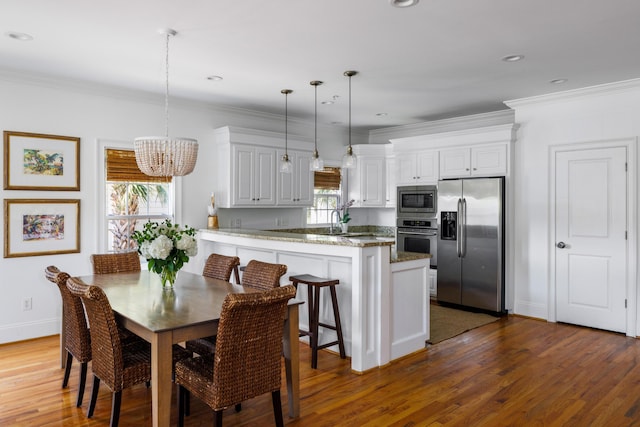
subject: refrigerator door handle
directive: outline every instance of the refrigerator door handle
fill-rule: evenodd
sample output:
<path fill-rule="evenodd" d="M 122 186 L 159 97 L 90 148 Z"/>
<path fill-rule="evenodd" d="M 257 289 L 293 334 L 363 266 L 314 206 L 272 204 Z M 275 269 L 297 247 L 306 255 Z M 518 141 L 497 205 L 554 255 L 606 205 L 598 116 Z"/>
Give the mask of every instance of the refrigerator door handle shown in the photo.
<path fill-rule="evenodd" d="M 461 240 L 460 245 L 461 251 L 461 257 L 465 257 L 467 250 L 466 233 L 467 217 L 466 219 L 467 211 L 467 205 L 466 200 L 464 197 L 462 200 L 462 223 L 461 230 L 462 232 L 460 240 Z"/>
<path fill-rule="evenodd" d="M 457 256 L 460 258 L 462 255 L 461 241 L 462 239 L 462 222 L 461 224 L 462 218 L 462 199 L 459 198 L 457 204 L 457 215 L 456 232 L 457 236 L 456 241 L 456 248 Z"/>

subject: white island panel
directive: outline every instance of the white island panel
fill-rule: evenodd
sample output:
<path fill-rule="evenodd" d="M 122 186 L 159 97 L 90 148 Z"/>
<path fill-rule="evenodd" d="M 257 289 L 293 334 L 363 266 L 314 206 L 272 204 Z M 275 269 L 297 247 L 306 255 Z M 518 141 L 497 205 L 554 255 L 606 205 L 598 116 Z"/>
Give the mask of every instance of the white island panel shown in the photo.
<path fill-rule="evenodd" d="M 424 348 L 428 329 L 428 307 L 414 307 L 416 299 L 426 300 L 428 258 L 390 264 L 390 240 L 376 242 L 370 238 L 353 241 L 353 246 L 341 239 L 334 243 L 312 243 L 313 237 L 306 235 L 298 241 L 290 236 L 276 236 L 272 239 L 255 231 L 219 232 L 203 230 L 199 234 L 199 254 L 189 269 L 200 272 L 209 253 L 215 252 L 240 257 L 242 265 L 252 259 L 288 265 L 288 271 L 281 281 L 282 284 L 289 283 L 288 276 L 300 274 L 311 274 L 322 277 L 339 279 L 340 283 L 336 288 L 346 351 L 351 358 L 352 371 L 361 372 L 388 364 L 391 360 Z M 320 312 L 320 322 L 333 324 L 334 320 L 329 296 L 322 292 Z M 320 343 L 336 340 L 336 331 L 320 328 Z M 308 329 L 308 311 L 305 303 L 300 310 L 300 329 Z M 392 285 L 392 264 L 403 282 L 407 276 L 411 278 L 397 288 Z M 413 307 L 406 312 L 393 306 L 393 302 L 405 299 Z M 299 286 L 297 298 L 307 302 L 307 292 L 305 284 Z M 337 353 L 337 345 L 330 348 Z M 419 325 L 412 325 L 412 318 Z"/>

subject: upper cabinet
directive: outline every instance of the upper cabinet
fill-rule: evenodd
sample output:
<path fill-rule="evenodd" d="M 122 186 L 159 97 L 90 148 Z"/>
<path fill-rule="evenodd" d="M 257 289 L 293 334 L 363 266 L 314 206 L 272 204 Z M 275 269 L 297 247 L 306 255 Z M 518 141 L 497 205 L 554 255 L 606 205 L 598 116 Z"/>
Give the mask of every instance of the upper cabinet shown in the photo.
<path fill-rule="evenodd" d="M 399 154 L 396 156 L 397 174 L 397 185 L 430 184 L 436 183 L 439 178 L 439 165 L 438 161 L 439 157 L 437 150 L 428 150 L 426 151 L 412 152 Z"/>
<path fill-rule="evenodd" d="M 460 148 L 445 150 L 440 150 L 440 178 L 447 178 L 477 176 L 497 176 L 506 175 L 507 169 L 507 144 L 497 144 L 493 145 Z"/>
<path fill-rule="evenodd" d="M 386 147 L 383 145 L 354 145 L 353 150 L 357 157 L 357 163 L 356 168 L 348 170 L 348 200 L 354 199 L 353 207 L 386 207 L 387 203 L 386 166 L 387 166 Z"/>
<path fill-rule="evenodd" d="M 313 190 L 314 184 L 313 177 L 313 173 L 310 169 L 311 157 L 311 152 L 302 151 L 288 150 L 288 155 L 293 167 L 293 172 L 289 174 L 277 172 L 277 200 L 276 204 L 279 206 L 312 206 L 313 202 Z M 279 161 L 285 153 L 284 150 L 277 150 L 277 160 Z"/>
<path fill-rule="evenodd" d="M 284 134 L 233 127 L 223 127 L 215 130 L 214 136 L 218 155 L 218 185 L 215 189 L 217 206 L 223 208 L 244 207 L 309 206 L 313 204 L 313 175 L 309 169 L 312 143 L 289 138 L 289 156 L 294 166 L 293 174 L 283 174 L 279 172 L 278 162 L 284 151 Z"/>
<path fill-rule="evenodd" d="M 262 147 L 256 147 L 241 145 L 233 145 L 232 150 L 231 169 L 232 173 L 231 184 L 231 206 L 274 206 L 276 201 L 275 192 L 276 149 Z"/>
<path fill-rule="evenodd" d="M 516 125 L 511 124 L 489 126 L 394 139 L 390 139 L 397 162 L 397 169 L 398 185 L 427 184 L 435 184 L 439 179 L 490 176 L 509 176 L 510 159 L 513 155 L 512 146 L 515 140 Z"/>
<path fill-rule="evenodd" d="M 397 184 L 396 175 L 396 158 L 391 155 L 387 155 L 385 162 L 385 195 L 385 207 L 396 208 L 397 192 L 396 188 Z"/>

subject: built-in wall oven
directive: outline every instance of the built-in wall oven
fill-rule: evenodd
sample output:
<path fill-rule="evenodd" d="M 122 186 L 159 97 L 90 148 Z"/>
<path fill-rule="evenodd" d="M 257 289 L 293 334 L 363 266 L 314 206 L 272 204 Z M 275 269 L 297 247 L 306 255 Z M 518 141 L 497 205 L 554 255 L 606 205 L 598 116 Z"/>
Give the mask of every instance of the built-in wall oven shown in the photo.
<path fill-rule="evenodd" d="M 427 253 L 432 255 L 431 262 L 431 268 L 436 270 L 437 264 L 437 218 L 431 218 L 423 219 L 419 218 L 397 218 L 396 246 L 398 251 L 414 252 L 421 253 Z"/>

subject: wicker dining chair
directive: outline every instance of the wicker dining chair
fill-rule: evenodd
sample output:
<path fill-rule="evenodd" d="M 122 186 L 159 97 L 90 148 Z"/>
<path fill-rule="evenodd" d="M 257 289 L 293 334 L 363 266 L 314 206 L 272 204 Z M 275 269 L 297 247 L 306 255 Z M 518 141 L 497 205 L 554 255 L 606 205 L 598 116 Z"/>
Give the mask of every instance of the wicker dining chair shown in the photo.
<path fill-rule="evenodd" d="M 117 427 L 119 420 L 122 390 L 140 383 L 149 383 L 151 379 L 151 357 L 150 344 L 142 339 L 135 341 L 125 342 L 121 338 L 112 308 L 106 295 L 100 287 L 86 284 L 80 278 L 72 277 L 67 280 L 67 287 L 72 294 L 81 298 L 89 320 L 92 352 L 93 356 L 92 365 L 92 370 L 94 377 L 90 403 L 86 417 L 91 418 L 94 412 L 99 390 L 100 382 L 104 382 L 112 391 L 112 406 L 110 427 Z M 178 345 L 173 345 L 173 363 L 193 355 Z"/>
<path fill-rule="evenodd" d="M 129 252 L 98 254 L 92 254 L 91 259 L 94 274 L 103 274 L 123 272 L 132 272 L 141 271 L 140 257 L 136 251 L 131 251 Z"/>
<path fill-rule="evenodd" d="M 287 266 L 283 264 L 275 264 L 263 262 L 255 260 L 250 260 L 243 273 L 242 280 L 242 285 L 264 290 L 269 290 L 280 285 L 279 280 L 287 271 Z"/>
<path fill-rule="evenodd" d="M 56 266 L 48 266 L 45 270 L 45 275 L 48 280 L 56 284 L 62 296 L 63 326 L 65 337 L 63 345 L 67 353 L 65 369 L 62 386 L 62 388 L 66 388 L 68 384 L 73 358 L 75 358 L 80 364 L 80 379 L 76 403 L 76 407 L 80 407 L 82 403 L 85 387 L 88 361 L 91 361 L 92 355 L 89 329 L 86 320 L 82 302 L 79 297 L 74 296 L 68 289 L 66 285 L 67 280 L 70 276 L 65 272 L 61 272 Z"/>
<path fill-rule="evenodd" d="M 231 274 L 233 271 L 236 283 L 239 284 L 240 282 L 238 267 L 240 263 L 239 257 L 232 256 L 228 256 L 212 253 L 208 257 L 204 267 L 202 275 L 208 277 L 226 281 L 230 281 Z"/>
<path fill-rule="evenodd" d="M 269 290 L 280 286 L 280 278 L 287 272 L 287 266 L 283 264 L 277 264 L 267 263 L 255 260 L 251 260 L 247 265 L 243 273 L 242 280 L 242 285 L 263 290 Z M 215 336 L 189 340 L 186 344 L 187 349 L 198 354 L 203 355 L 214 353 L 216 340 Z M 225 277 L 223 276 L 215 277 L 223 280 L 229 280 L 230 274 Z M 225 273 L 227 272 L 223 269 L 217 269 Z M 227 258 L 237 258 L 239 263 L 239 258 L 235 257 L 224 257 Z M 205 271 L 207 271 L 207 265 L 205 265 Z M 220 254 L 215 257 L 221 257 Z M 212 267 L 211 271 L 215 271 Z M 212 254 L 209 259 L 214 255 Z M 203 275 L 206 275 L 203 271 Z"/>
<path fill-rule="evenodd" d="M 283 327 L 288 301 L 295 296 L 296 291 L 292 284 L 262 292 L 227 295 L 223 304 L 218 330 L 215 356 L 197 357 L 185 359 L 176 364 L 175 373 L 175 381 L 179 386 L 178 400 L 179 416 L 179 426 L 183 426 L 187 400 L 189 395 L 193 395 L 200 399 L 213 409 L 215 415 L 214 426 L 222 427 L 222 412 L 225 408 L 266 393 L 271 393 L 276 425 L 283 426 L 282 410 L 280 397 L 281 377 L 281 361 L 283 346 Z"/>

